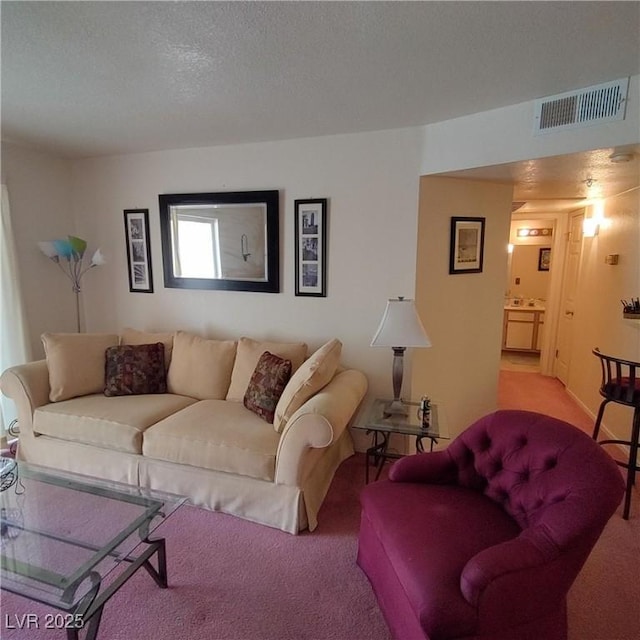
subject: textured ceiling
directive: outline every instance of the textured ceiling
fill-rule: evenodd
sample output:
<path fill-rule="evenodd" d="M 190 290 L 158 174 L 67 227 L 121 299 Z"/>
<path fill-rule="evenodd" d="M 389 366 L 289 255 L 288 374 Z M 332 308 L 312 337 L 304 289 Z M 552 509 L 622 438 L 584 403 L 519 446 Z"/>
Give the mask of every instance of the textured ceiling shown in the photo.
<path fill-rule="evenodd" d="M 73 157 L 272 140 L 422 125 L 640 73 L 639 31 L 640 4 L 636 2 L 54 2 L 1 1 L 2 139 L 49 149 Z"/>
<path fill-rule="evenodd" d="M 519 213 L 564 211 L 574 210 L 586 200 L 609 197 L 640 187 L 640 145 L 629 145 L 524 161 L 447 173 L 450 177 L 508 183 L 514 185 L 514 208 Z M 625 162 L 613 162 L 611 157 L 617 154 L 624 157 Z"/>

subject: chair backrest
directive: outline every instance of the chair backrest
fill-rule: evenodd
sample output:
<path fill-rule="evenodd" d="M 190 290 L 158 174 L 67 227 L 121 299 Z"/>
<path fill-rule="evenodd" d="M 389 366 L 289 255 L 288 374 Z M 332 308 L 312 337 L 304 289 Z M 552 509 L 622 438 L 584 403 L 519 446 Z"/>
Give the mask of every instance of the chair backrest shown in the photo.
<path fill-rule="evenodd" d="M 609 400 L 630 406 L 640 407 L 640 363 L 618 358 L 601 353 L 597 347 L 592 352 L 600 360 L 602 377 L 601 378 L 600 394 Z"/>
<path fill-rule="evenodd" d="M 489 414 L 474 423 L 451 443 L 447 450 L 457 468 L 457 484 L 483 492 L 509 513 L 523 529 L 534 526 L 543 526 L 546 534 L 559 548 L 566 548 L 586 533 L 595 541 L 621 500 L 625 487 L 620 472 L 611 457 L 585 433 L 567 423 L 549 416 L 527 411 L 505 410 Z"/>

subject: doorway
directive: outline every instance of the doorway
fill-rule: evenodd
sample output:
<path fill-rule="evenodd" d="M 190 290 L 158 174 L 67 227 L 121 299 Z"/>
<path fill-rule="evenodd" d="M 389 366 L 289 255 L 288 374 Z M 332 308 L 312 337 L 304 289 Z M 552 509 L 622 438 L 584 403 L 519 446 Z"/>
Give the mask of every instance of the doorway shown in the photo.
<path fill-rule="evenodd" d="M 541 351 L 544 343 L 548 301 L 551 281 L 552 246 L 555 224 L 553 219 L 513 215 L 511 221 L 503 317 L 501 356 L 501 369 L 513 371 L 540 372 Z"/>

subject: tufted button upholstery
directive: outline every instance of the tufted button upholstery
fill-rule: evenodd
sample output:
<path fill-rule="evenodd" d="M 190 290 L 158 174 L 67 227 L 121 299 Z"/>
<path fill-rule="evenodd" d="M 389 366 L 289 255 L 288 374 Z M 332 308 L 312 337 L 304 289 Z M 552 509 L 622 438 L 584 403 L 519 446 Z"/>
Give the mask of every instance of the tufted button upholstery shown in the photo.
<path fill-rule="evenodd" d="M 590 474 L 584 457 L 590 450 L 588 437 L 574 427 L 551 437 L 550 432 L 555 430 L 558 421 L 553 418 L 532 412 L 512 411 L 501 411 L 482 418 L 453 441 L 447 450 L 457 468 L 457 483 L 461 486 L 480 490 L 488 497 L 502 505 L 522 528 L 540 523 L 545 517 L 545 508 L 557 503 L 558 495 L 553 489 L 559 486 L 564 486 L 563 499 L 572 494 L 576 505 L 590 498 L 583 495 L 584 475 Z"/>
<path fill-rule="evenodd" d="M 406 456 L 390 467 L 389 480 L 367 485 L 360 496 L 363 507 L 357 560 L 369 577 L 394 637 L 407 639 L 524 640 L 566 640 L 566 594 L 624 492 L 623 480 L 612 458 L 584 432 L 555 418 L 525 411 L 498 411 L 475 422 L 443 451 Z"/>
<path fill-rule="evenodd" d="M 394 637 L 408 639 L 512 640 L 516 638 L 566 640 L 566 594 L 624 493 L 624 484 L 613 460 L 586 434 L 566 423 L 544 415 L 522 411 L 500 411 L 481 418 L 451 442 L 446 450 L 408 456 L 397 461 L 389 471 L 389 480 L 367 485 L 360 496 L 363 508 L 357 560 L 370 579 Z"/>

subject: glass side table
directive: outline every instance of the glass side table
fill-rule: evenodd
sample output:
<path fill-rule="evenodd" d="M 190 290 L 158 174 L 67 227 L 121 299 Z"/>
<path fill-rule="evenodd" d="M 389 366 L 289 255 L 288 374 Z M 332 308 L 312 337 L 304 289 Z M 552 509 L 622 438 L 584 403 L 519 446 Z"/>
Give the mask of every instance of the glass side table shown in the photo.
<path fill-rule="evenodd" d="M 403 454 L 388 451 L 391 433 L 412 436 L 416 439 L 415 445 L 417 453 L 424 452 L 423 438 L 430 440 L 430 450 L 442 439 L 449 439 L 448 429 L 442 408 L 437 402 L 432 402 L 429 424 L 424 427 L 419 412 L 419 403 L 409 402 L 404 402 L 408 409 L 408 415 L 389 415 L 385 410 L 392 401 L 387 399 L 373 399 L 361 412 L 353 425 L 355 429 L 363 430 L 372 434 L 372 445 L 366 451 L 366 461 L 365 480 L 369 483 L 369 471 L 371 464 L 377 469 L 375 479 L 379 479 L 385 460 L 403 458 Z"/>

